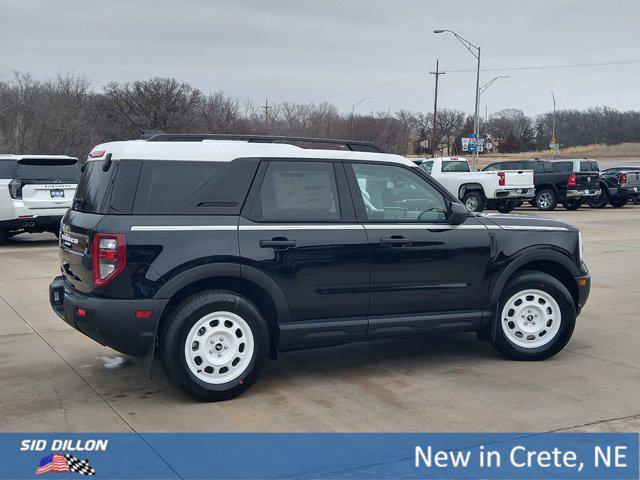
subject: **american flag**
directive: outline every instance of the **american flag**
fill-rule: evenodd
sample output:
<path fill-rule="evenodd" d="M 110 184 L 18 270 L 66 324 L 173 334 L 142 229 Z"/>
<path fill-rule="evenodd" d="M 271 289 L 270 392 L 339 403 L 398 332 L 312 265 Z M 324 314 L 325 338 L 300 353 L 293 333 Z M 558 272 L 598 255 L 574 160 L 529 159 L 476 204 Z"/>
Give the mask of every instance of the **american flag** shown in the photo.
<path fill-rule="evenodd" d="M 44 457 L 40 460 L 39 465 L 35 473 L 38 475 L 40 474 L 56 472 L 62 473 L 67 472 L 73 472 L 84 475 L 95 475 L 95 471 L 86 459 L 80 460 L 74 456 L 69 454 L 52 453 Z"/>

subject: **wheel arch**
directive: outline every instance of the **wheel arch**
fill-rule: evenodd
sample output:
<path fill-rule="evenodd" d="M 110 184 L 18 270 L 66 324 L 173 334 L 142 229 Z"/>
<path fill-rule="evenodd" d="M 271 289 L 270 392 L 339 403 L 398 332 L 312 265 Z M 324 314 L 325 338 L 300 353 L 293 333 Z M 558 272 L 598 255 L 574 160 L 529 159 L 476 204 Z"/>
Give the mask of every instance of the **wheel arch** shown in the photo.
<path fill-rule="evenodd" d="M 536 185 L 535 190 L 536 194 L 540 191 L 544 190 L 545 189 L 549 189 L 553 191 L 556 195 L 557 198 L 559 195 L 559 191 L 555 184 L 551 183 L 542 183 L 538 185 Z"/>
<path fill-rule="evenodd" d="M 187 297 L 201 291 L 210 290 L 222 290 L 231 291 L 243 296 L 254 302 L 263 315 L 268 326 L 270 338 L 270 354 L 271 358 L 276 358 L 279 339 L 279 323 L 288 321 L 289 315 L 288 303 L 280 287 L 264 273 L 250 266 L 234 264 L 218 264 L 198 266 L 181 273 L 161 288 L 157 295 L 158 298 L 168 298 L 169 300 L 163 311 L 157 326 L 154 345 L 156 345 L 159 334 L 166 325 L 174 307 Z"/>
<path fill-rule="evenodd" d="M 466 184 L 462 184 L 459 188 L 458 194 L 458 198 L 461 200 L 467 192 L 472 191 L 481 191 L 482 194 L 486 197 L 483 186 L 479 183 L 464 183 Z"/>

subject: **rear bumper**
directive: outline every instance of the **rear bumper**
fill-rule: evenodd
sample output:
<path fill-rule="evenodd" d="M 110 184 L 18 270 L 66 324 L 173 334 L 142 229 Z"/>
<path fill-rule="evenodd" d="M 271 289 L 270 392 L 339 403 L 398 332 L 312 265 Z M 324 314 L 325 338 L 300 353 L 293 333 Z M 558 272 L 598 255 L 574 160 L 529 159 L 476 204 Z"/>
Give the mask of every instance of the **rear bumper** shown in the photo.
<path fill-rule="evenodd" d="M 157 324 L 168 299 L 143 299 L 125 300 L 104 298 L 83 294 L 71 288 L 64 280 L 63 276 L 57 276 L 50 285 L 50 303 L 55 313 L 67 323 L 82 333 L 101 344 L 112 348 L 122 353 L 137 356 L 145 356 L 153 346 Z M 135 310 L 151 310 L 154 314 L 149 318 L 136 318 Z M 78 309 L 84 310 L 84 316 L 79 315 Z"/>
<path fill-rule="evenodd" d="M 569 198 L 578 198 L 595 196 L 601 193 L 599 188 L 597 189 L 591 189 L 571 190 L 567 190 L 566 193 L 566 197 Z"/>
<path fill-rule="evenodd" d="M 62 212 L 58 215 L 34 216 L 25 216 L 22 218 L 17 218 L 5 220 L 0 220 L 0 228 L 12 231 L 22 230 L 27 231 L 43 231 L 53 229 L 58 230 L 64 212 Z"/>
<path fill-rule="evenodd" d="M 632 186 L 630 187 L 617 187 L 609 189 L 609 195 L 612 197 L 628 197 L 626 198 L 632 197 L 636 195 L 640 192 L 640 186 Z"/>
<path fill-rule="evenodd" d="M 533 198 L 535 194 L 535 188 L 512 188 L 510 189 L 506 189 L 496 190 L 495 195 L 496 199 L 515 199 L 519 198 L 524 199 Z"/>

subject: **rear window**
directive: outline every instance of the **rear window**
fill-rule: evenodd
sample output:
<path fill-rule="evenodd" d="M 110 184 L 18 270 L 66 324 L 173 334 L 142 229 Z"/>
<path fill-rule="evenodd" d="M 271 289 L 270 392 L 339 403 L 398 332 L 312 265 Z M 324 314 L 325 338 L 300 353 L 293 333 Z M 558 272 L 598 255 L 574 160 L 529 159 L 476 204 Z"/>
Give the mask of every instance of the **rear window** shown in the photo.
<path fill-rule="evenodd" d="M 583 172 L 595 171 L 599 171 L 599 167 L 596 161 L 584 161 L 580 162 L 580 171 Z"/>
<path fill-rule="evenodd" d="M 502 164 L 498 163 L 494 164 L 491 164 L 487 166 L 482 170 L 484 171 L 497 171 L 501 169 L 502 168 Z"/>
<path fill-rule="evenodd" d="M 27 159 L 18 160 L 18 178 L 25 180 L 39 180 L 48 181 L 53 180 L 66 181 L 76 183 L 80 176 L 80 166 L 77 159 Z"/>
<path fill-rule="evenodd" d="M 106 160 L 98 160 L 94 161 L 87 161 L 85 169 L 80 178 L 72 206 L 73 210 L 90 213 L 100 213 L 110 181 L 113 169 L 111 167 L 106 173 L 102 170 Z"/>
<path fill-rule="evenodd" d="M 468 161 L 461 161 L 442 161 L 442 172 L 470 172 Z"/>
<path fill-rule="evenodd" d="M 15 160 L 4 160 L 0 159 L 0 179 L 13 179 L 15 174 L 14 167 Z"/>
<path fill-rule="evenodd" d="M 568 161 L 570 162 L 555 162 L 551 165 L 553 165 L 553 171 L 556 172 L 573 172 L 573 162 Z"/>

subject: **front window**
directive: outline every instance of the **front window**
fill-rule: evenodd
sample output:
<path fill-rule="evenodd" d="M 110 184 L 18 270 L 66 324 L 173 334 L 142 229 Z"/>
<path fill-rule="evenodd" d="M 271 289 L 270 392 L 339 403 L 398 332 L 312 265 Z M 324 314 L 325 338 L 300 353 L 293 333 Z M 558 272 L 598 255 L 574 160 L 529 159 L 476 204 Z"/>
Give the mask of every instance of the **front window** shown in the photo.
<path fill-rule="evenodd" d="M 446 221 L 448 217 L 445 198 L 432 185 L 415 173 L 401 167 L 387 165 L 365 164 L 352 164 L 366 213 L 366 218 L 370 221 L 393 222 L 418 222 L 433 223 Z"/>

